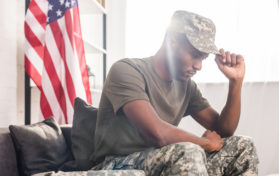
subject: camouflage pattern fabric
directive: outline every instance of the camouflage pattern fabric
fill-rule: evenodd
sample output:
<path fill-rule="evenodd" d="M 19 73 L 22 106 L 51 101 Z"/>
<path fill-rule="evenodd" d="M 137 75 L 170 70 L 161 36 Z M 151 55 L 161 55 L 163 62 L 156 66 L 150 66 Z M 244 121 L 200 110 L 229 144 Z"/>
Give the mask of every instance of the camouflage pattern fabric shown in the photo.
<path fill-rule="evenodd" d="M 218 152 L 207 153 L 199 146 L 189 142 L 185 142 L 168 145 L 158 149 L 149 149 L 145 151 L 133 153 L 127 156 L 116 157 L 112 156 L 107 157 L 102 163 L 92 168 L 94 170 L 123 170 L 136 169 L 143 170 L 147 176 L 191 176 L 195 175 L 204 176 L 210 175 L 215 176 L 227 175 L 234 176 L 238 175 L 247 176 L 256 176 L 258 172 L 257 166 L 259 162 L 254 144 L 251 138 L 242 136 L 233 136 L 228 138 L 224 138 L 224 144 L 222 149 Z"/>
<path fill-rule="evenodd" d="M 84 171 L 66 172 L 62 172 L 60 171 L 56 173 L 54 172 L 48 172 L 31 175 L 34 176 L 145 176 L 145 175 L 144 171 L 136 170 L 103 170 L 95 171 L 91 170 L 89 171 Z"/>
<path fill-rule="evenodd" d="M 168 28 L 169 31 L 177 33 L 185 34 L 185 35 L 189 41 L 193 46 L 193 47 L 202 52 L 216 54 L 220 54 L 214 42 L 215 42 L 215 38 L 216 30 L 215 25 L 211 19 L 207 18 L 191 12 L 179 10 L 174 13 L 172 17 L 170 25 Z"/>

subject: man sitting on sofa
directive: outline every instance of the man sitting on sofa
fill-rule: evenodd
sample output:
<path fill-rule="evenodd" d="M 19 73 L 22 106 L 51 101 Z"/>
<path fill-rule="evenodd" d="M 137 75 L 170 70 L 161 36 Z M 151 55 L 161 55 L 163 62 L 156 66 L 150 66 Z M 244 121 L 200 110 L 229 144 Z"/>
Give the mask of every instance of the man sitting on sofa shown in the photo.
<path fill-rule="evenodd" d="M 96 164 L 92 169 L 142 169 L 148 176 L 167 175 L 165 176 L 192 175 L 257 175 L 257 168 L 258 160 L 255 147 L 251 139 L 247 137 L 233 136 L 239 122 L 241 105 L 241 91 L 245 70 L 244 60 L 242 56 L 227 52 L 222 49 L 218 51 L 214 43 L 215 37 L 215 25 L 210 19 L 185 11 L 176 11 L 173 16 L 162 46 L 154 56 L 141 59 L 124 59 L 115 63 L 111 68 L 104 86 L 99 107 L 95 136 L 95 152 L 91 158 Z M 215 60 L 220 70 L 229 80 L 229 90 L 226 104 L 220 114 L 213 109 L 202 95 L 195 82 L 191 78 L 196 72 L 201 70 L 203 60 L 211 53 L 216 55 Z M 197 122 L 207 129 L 203 135 L 199 137 L 177 127 L 182 117 L 191 115 Z"/>

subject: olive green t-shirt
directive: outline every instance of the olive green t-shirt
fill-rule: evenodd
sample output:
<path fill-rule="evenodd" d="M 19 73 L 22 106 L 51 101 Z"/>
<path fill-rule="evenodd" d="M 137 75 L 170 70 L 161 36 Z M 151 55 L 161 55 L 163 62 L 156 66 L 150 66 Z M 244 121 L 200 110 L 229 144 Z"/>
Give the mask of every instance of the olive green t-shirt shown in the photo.
<path fill-rule="evenodd" d="M 111 68 L 105 82 L 102 93 L 97 118 L 95 136 L 95 150 L 90 159 L 95 162 L 103 160 L 105 156 L 114 155 L 127 155 L 131 153 L 144 150 L 152 146 L 140 133 L 137 129 L 128 119 L 123 112 L 122 107 L 127 103 L 136 100 L 145 100 L 151 103 L 151 104 L 161 119 L 177 127 L 183 116 L 194 114 L 204 109 L 209 106 L 208 101 L 204 98 L 202 96 L 194 81 L 190 79 L 184 82 L 174 80 L 168 81 L 161 79 L 154 69 L 152 63 L 152 57 L 148 58 L 140 59 L 123 59 L 115 63 Z"/>

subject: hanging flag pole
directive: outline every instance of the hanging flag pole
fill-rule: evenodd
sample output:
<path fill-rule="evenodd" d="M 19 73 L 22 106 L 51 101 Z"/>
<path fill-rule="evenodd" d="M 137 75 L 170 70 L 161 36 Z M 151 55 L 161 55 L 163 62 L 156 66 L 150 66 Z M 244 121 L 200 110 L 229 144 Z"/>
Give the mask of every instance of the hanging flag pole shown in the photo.
<path fill-rule="evenodd" d="M 31 94 L 30 79 L 29 75 L 28 75 L 25 70 L 25 125 L 27 125 L 31 123 Z M 28 7 L 30 3 L 30 0 L 25 0 L 25 14 L 27 11 Z"/>

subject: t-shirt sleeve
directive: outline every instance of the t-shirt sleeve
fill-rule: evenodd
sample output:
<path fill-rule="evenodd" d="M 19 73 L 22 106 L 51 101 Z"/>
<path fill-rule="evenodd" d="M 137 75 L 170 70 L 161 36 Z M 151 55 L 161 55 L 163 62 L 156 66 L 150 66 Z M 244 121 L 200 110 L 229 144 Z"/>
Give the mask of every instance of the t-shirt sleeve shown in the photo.
<path fill-rule="evenodd" d="M 148 95 L 147 94 L 145 90 L 146 84 L 142 74 L 139 71 L 136 67 L 131 64 L 121 61 L 117 61 L 111 68 L 107 78 L 106 83 L 105 93 L 107 97 L 111 103 L 115 114 L 127 103 L 131 101 L 138 100 L 145 100 L 149 101 Z"/>
<path fill-rule="evenodd" d="M 184 116 L 191 115 L 195 114 L 210 106 L 210 105 L 206 98 L 203 97 L 200 91 L 195 82 L 191 80 L 190 91 L 190 97 L 189 104 L 184 115 Z"/>

